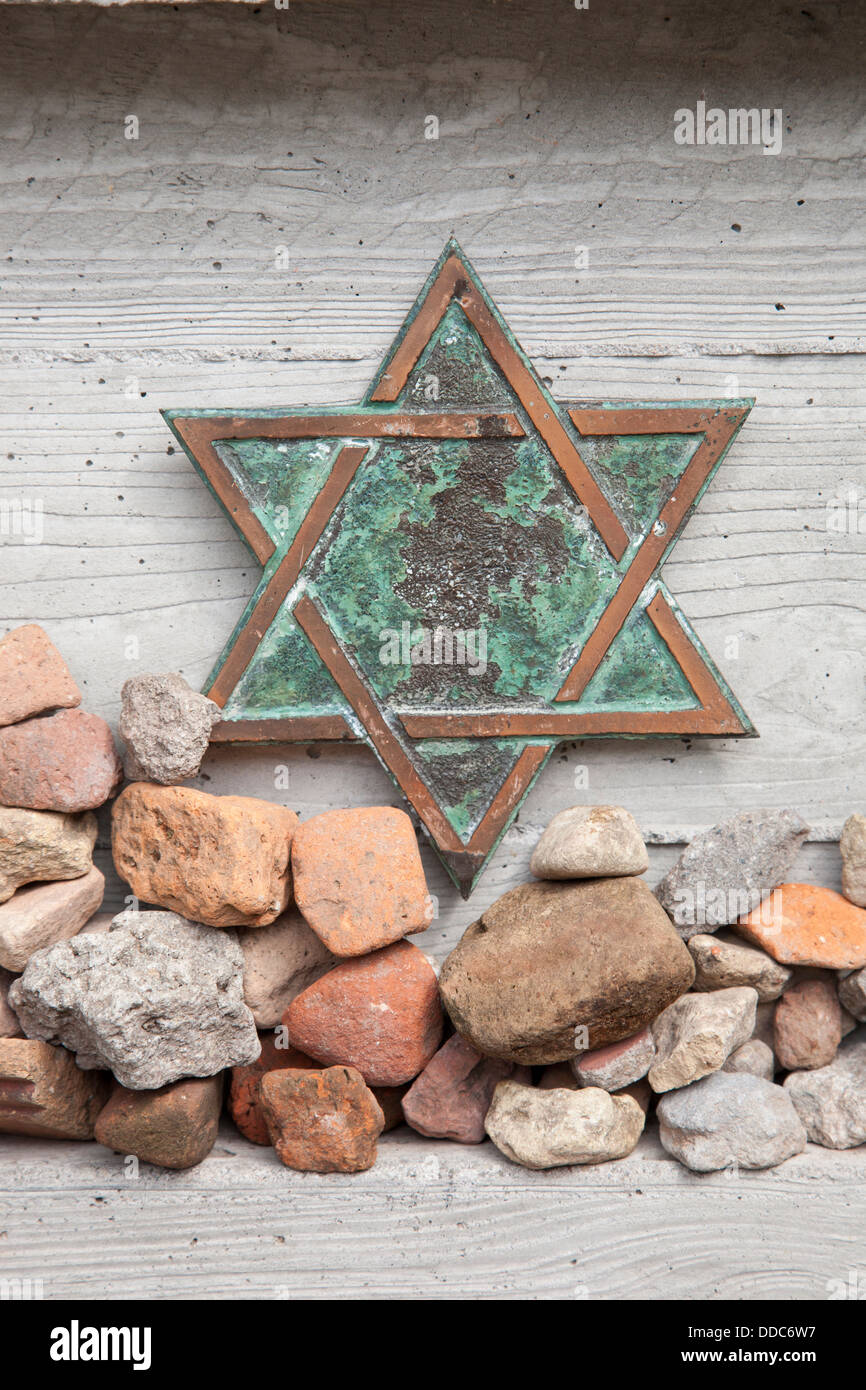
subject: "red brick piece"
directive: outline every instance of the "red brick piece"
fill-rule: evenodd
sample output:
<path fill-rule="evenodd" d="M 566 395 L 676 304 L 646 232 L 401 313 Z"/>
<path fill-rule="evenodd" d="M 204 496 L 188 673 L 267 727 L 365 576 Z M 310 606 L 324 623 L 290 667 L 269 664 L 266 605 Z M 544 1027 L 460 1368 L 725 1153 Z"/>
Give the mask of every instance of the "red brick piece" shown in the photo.
<path fill-rule="evenodd" d="M 527 1068 L 517 1068 L 518 1076 L 512 1063 L 483 1056 L 458 1034 L 454 1034 L 443 1045 L 412 1084 L 403 1100 L 403 1112 L 409 1125 L 424 1136 L 444 1138 L 467 1144 L 480 1143 L 485 1139 L 484 1121 L 497 1083 L 508 1078 L 531 1086 L 531 1074 Z"/>
<path fill-rule="evenodd" d="M 217 1135 L 222 1098 L 222 1074 L 205 1078 L 185 1078 L 152 1091 L 132 1091 L 116 1082 L 109 1100 L 95 1122 L 95 1137 L 99 1142 L 124 1155 L 134 1155 L 143 1161 L 168 1169 L 183 1170 L 197 1165 L 211 1152 Z"/>
<path fill-rule="evenodd" d="M 292 1044 L 328 1065 L 343 1063 L 357 1069 L 369 1085 L 396 1086 L 414 1079 L 436 1052 L 442 1033 L 442 1015 L 435 972 L 423 953 L 410 943 L 402 941 L 370 955 L 345 961 L 307 988 L 293 1000 L 283 1016 Z"/>
<path fill-rule="evenodd" d="M 403 811 L 388 806 L 325 812 L 300 825 L 292 843 L 292 864 L 296 902 L 309 925 L 331 952 L 339 957 L 354 957 L 382 948 L 410 934 L 426 931 L 432 921 L 433 909 L 411 820 Z"/>
<path fill-rule="evenodd" d="M 0 726 L 6 726 L 54 708 L 71 708 L 80 704 L 82 696 L 59 652 L 42 628 L 34 623 L 15 628 L 0 640 Z"/>
<path fill-rule="evenodd" d="M 229 1113 L 241 1134 L 251 1142 L 262 1145 L 270 1145 L 271 1141 L 261 1104 L 260 1085 L 263 1076 L 270 1071 L 284 1069 L 300 1070 L 319 1069 L 321 1064 L 306 1056 L 295 1048 L 278 1048 L 274 1032 L 259 1033 L 262 1049 L 259 1058 L 252 1064 L 232 1068 L 228 1104 Z"/>
<path fill-rule="evenodd" d="M 116 869 L 139 899 L 176 912 L 190 920 L 217 927 L 259 927 L 273 922 L 285 909 L 291 897 L 290 844 L 298 823 L 295 812 L 276 804 L 249 797 L 208 795 L 193 788 L 137 783 L 125 787 L 112 810 L 112 847 Z"/>
<path fill-rule="evenodd" d="M 98 716 L 76 709 L 67 709 L 0 729 L 0 804 L 27 809 L 72 813 L 98 808 L 115 792 L 122 779 L 122 768 L 108 724 Z"/>
<path fill-rule="evenodd" d="M 377 1153 L 377 1140 L 384 1127 L 384 1115 L 375 1098 L 357 1071 L 353 1067 L 338 1066 L 316 1071 L 282 1069 L 265 1073 L 261 1083 L 262 1103 L 271 1138 L 280 1160 L 288 1167 L 303 1171 L 326 1172 L 357 1172 L 373 1167 Z"/>
<path fill-rule="evenodd" d="M 62 1047 L 30 1039 L 0 1038 L 0 1132 L 59 1139 L 88 1140 L 94 1138 L 94 1124 L 108 1097 L 111 1077 L 103 1071 L 83 1071 L 77 1067 L 72 1053 Z"/>

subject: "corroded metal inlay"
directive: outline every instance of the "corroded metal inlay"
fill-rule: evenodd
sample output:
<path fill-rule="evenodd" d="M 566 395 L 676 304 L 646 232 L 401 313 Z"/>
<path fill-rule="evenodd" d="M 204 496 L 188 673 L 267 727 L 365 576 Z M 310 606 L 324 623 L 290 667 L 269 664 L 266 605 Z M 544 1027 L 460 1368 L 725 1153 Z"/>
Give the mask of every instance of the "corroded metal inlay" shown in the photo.
<path fill-rule="evenodd" d="M 167 411 L 166 421 L 263 566 L 262 578 L 205 688 L 223 710 L 215 741 L 363 740 L 371 746 L 412 805 L 453 878 L 467 894 L 557 741 L 587 737 L 751 734 L 755 731 L 659 577 L 662 565 L 752 406 L 746 399 L 656 405 L 614 402 L 557 403 L 546 390 L 455 242 L 448 243 L 361 407 L 329 411 Z"/>

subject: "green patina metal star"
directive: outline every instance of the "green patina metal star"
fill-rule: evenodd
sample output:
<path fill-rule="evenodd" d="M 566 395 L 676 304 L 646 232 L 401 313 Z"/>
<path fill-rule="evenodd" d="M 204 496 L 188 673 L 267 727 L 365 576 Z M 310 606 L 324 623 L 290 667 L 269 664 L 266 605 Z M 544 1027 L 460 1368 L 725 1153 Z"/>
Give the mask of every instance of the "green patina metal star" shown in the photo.
<path fill-rule="evenodd" d="M 213 736 L 218 741 L 364 740 L 372 747 L 416 811 L 453 878 L 466 896 L 557 742 L 574 738 L 754 734 L 754 730 L 659 577 L 662 565 L 753 404 L 749 399 L 676 403 L 554 402 L 453 240 L 431 274 L 361 407 L 327 411 L 166 411 L 168 424 L 263 566 L 262 578 L 204 689 L 224 710 Z"/>

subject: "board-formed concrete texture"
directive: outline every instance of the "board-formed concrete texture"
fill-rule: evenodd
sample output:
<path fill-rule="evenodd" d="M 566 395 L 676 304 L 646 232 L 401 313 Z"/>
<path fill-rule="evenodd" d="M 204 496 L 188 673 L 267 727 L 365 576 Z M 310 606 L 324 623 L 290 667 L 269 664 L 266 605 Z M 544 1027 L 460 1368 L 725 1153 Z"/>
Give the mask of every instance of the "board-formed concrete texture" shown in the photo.
<path fill-rule="evenodd" d="M 138 1165 L 98 1145 L 9 1140 L 3 1149 L 2 1192 L 14 1196 L 3 1216 L 2 1278 L 41 1281 L 45 1299 L 340 1299 L 549 1299 L 602 1300 L 827 1299 L 865 1265 L 861 1213 L 866 1195 L 866 1150 L 831 1152 L 810 1145 L 804 1153 L 769 1171 L 696 1175 L 665 1156 L 654 1133 L 646 1135 L 630 1158 L 613 1163 L 535 1173 L 514 1167 L 493 1148 L 419 1139 L 404 1128 L 381 1139 L 376 1167 L 360 1175 L 318 1175 L 285 1170 L 272 1150 L 250 1145 L 226 1125 L 210 1158 L 182 1174 Z"/>
<path fill-rule="evenodd" d="M 866 629 L 866 344 L 862 57 L 866 12 L 857 6 L 623 0 L 578 11 L 566 0 L 499 3 L 434 0 L 273 5 L 3 6 L 0 336 L 0 623 L 41 622 L 66 656 L 88 707 L 116 724 L 121 683 L 136 672 L 178 670 L 198 689 L 257 583 L 259 570 L 161 421 L 160 407 L 344 405 L 359 399 L 448 235 L 457 236 L 550 389 L 560 399 L 756 397 L 756 406 L 665 570 L 668 584 L 759 730 L 753 741 L 566 744 L 549 763 L 468 904 L 423 849 L 439 915 L 422 943 L 441 957 L 495 897 L 527 876 L 530 851 L 550 816 L 572 803 L 622 803 L 654 845 L 649 879 L 656 882 L 690 834 L 744 808 L 794 806 L 816 830 L 796 861 L 797 878 L 839 888 L 838 830 L 850 811 L 864 808 Z M 565 1174 L 527 1174 L 483 1151 L 417 1140 L 387 1135 L 379 1165 L 362 1177 L 317 1179 L 284 1171 L 231 1135 L 196 1173 L 126 1180 L 120 1161 L 92 1147 L 0 1141 L 0 1264 L 46 1280 L 46 1292 L 177 1295 L 284 1289 L 544 1297 L 586 1287 L 588 1297 L 822 1297 L 826 1282 L 862 1268 L 863 1154 L 812 1150 L 767 1174 L 698 1177 L 653 1154 Z M 211 792 L 273 797 L 307 817 L 335 806 L 398 803 L 388 780 L 365 748 L 214 748 L 195 784 Z M 673 113 L 699 102 L 783 110 L 782 151 L 676 145 Z M 125 890 L 112 873 L 106 906 L 119 909 Z M 104 816 L 96 862 L 110 868 Z"/>

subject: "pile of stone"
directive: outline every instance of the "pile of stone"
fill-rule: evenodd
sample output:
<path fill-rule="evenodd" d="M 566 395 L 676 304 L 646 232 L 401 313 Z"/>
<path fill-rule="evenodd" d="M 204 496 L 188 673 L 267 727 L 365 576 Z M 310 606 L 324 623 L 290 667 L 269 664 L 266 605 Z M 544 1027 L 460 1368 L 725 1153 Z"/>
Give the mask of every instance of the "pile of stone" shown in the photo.
<path fill-rule="evenodd" d="M 120 725 L 129 783 L 112 802 L 112 853 L 133 905 L 113 918 L 100 912 L 103 878 L 92 862 L 97 810 L 121 785 L 121 767 L 107 724 L 78 710 L 81 696 L 58 652 L 39 628 L 26 626 L 0 644 L 0 1132 L 99 1141 L 119 1153 L 177 1170 L 199 1163 L 213 1148 L 224 1104 L 239 1132 L 295 1170 L 357 1172 L 373 1165 L 380 1134 L 405 1122 L 421 1135 L 474 1145 L 488 1138 L 513 1162 L 535 1169 L 623 1159 L 653 1123 L 666 1150 L 691 1170 L 769 1167 L 815 1143 L 840 1149 L 866 1143 L 866 968 L 866 817 L 851 816 L 842 835 L 842 894 L 789 879 L 809 827 L 793 812 L 744 813 L 695 838 L 653 893 L 646 884 L 647 850 L 633 818 L 621 807 L 573 807 L 555 816 L 534 848 L 528 881 L 502 896 L 468 929 L 440 971 L 409 937 L 427 930 L 433 916 L 413 824 L 402 811 L 384 806 L 325 812 L 303 823 L 286 807 L 250 797 L 214 796 L 180 784 L 197 774 L 218 709 L 175 676 L 139 676 L 125 684 Z"/>

